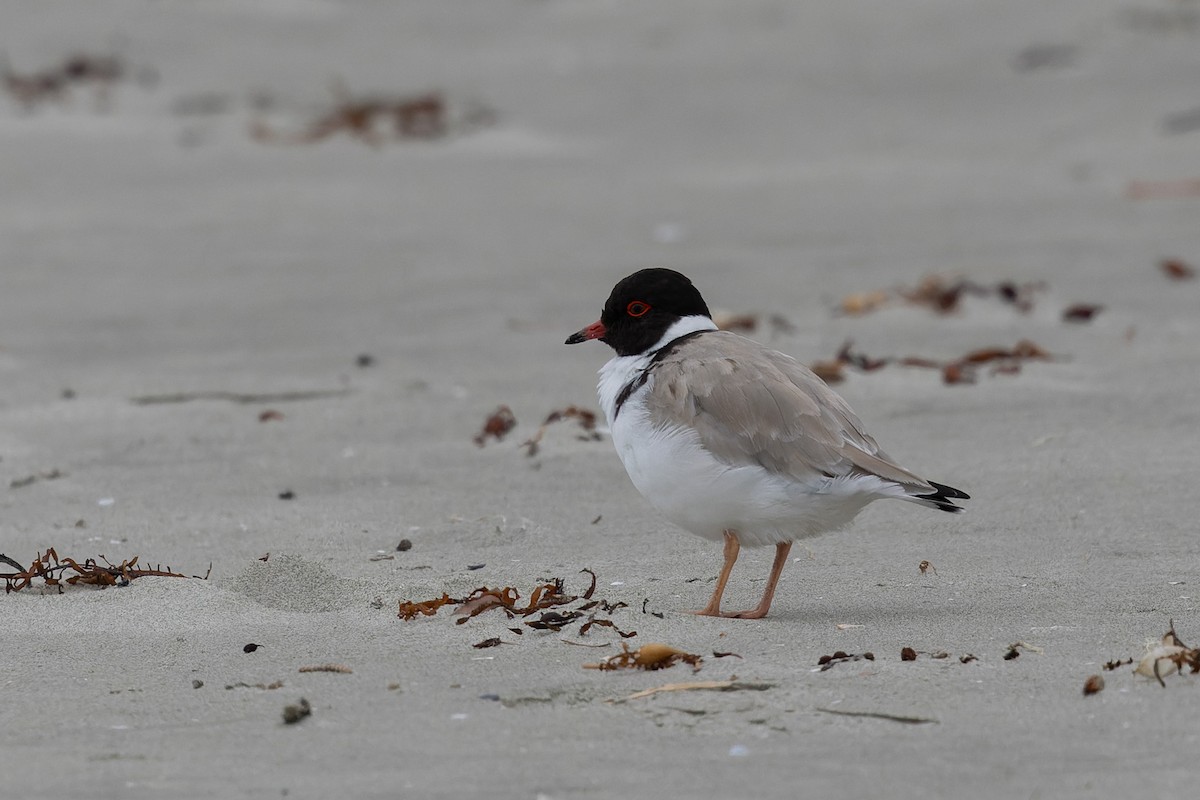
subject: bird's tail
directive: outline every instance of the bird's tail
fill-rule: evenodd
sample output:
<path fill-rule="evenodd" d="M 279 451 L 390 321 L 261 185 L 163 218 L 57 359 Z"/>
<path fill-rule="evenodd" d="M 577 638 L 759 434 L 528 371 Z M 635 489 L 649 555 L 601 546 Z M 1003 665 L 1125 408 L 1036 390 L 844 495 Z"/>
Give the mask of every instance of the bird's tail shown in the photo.
<path fill-rule="evenodd" d="M 904 498 L 929 507 L 952 513 L 961 513 L 966 509 L 954 504 L 953 500 L 966 500 L 971 498 L 968 494 L 958 489 L 931 481 L 926 482 L 937 491 L 930 493 L 910 495 Z"/>

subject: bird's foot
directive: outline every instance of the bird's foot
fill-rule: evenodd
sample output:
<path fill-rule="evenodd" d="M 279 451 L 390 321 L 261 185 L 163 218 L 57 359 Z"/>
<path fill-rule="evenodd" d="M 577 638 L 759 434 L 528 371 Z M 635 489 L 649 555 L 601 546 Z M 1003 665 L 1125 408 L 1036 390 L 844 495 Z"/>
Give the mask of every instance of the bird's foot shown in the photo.
<path fill-rule="evenodd" d="M 730 611 L 720 612 L 720 616 L 727 618 L 748 619 L 760 619 L 766 616 L 768 609 L 756 608 L 755 609 L 733 612 Z"/>
<path fill-rule="evenodd" d="M 706 608 L 698 610 L 692 610 L 688 612 L 694 615 L 727 618 L 750 619 L 759 619 L 766 616 L 767 610 L 758 608 L 742 611 L 722 611 L 718 609 L 712 609 Z"/>

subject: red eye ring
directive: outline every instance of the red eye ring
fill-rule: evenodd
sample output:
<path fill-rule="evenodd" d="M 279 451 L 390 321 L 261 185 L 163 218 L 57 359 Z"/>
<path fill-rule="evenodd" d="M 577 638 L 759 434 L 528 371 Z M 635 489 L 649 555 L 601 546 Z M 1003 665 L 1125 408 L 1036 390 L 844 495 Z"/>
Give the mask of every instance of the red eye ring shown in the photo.
<path fill-rule="evenodd" d="M 635 318 L 644 316 L 646 314 L 651 310 L 651 306 L 644 302 L 636 300 L 630 302 L 627 306 L 627 311 L 628 315 Z"/>

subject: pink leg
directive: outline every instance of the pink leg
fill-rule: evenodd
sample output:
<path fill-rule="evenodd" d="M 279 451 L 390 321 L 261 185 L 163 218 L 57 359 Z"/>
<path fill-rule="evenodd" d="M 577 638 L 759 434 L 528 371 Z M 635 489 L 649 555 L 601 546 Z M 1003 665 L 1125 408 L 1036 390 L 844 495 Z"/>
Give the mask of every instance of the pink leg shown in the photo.
<path fill-rule="evenodd" d="M 757 619 L 765 617 L 772 603 L 776 585 L 784 567 L 792 545 L 791 541 L 777 544 L 775 556 L 767 584 L 759 604 L 753 609 L 740 612 L 724 612 L 722 616 L 745 619 Z M 723 584 L 717 588 L 723 589 Z"/>
<path fill-rule="evenodd" d="M 723 593 L 740 550 L 740 542 L 734 532 L 726 530 L 724 534 L 724 562 L 714 591 L 707 605 L 702 609 L 691 613 L 706 616 L 722 616 L 720 605 Z"/>

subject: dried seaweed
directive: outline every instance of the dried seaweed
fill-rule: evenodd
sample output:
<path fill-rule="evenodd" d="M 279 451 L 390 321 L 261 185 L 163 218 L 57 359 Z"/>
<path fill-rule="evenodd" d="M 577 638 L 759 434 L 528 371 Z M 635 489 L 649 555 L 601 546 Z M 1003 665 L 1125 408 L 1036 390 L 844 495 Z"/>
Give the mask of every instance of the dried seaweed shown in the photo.
<path fill-rule="evenodd" d="M 711 318 L 720 330 L 738 332 L 752 333 L 757 329 L 759 321 L 758 314 L 741 314 L 717 310 L 713 312 Z"/>
<path fill-rule="evenodd" d="M 348 666 L 340 664 L 324 664 L 320 665 L 301 666 L 298 670 L 301 673 L 326 672 L 344 674 L 352 674 L 353 670 Z"/>
<path fill-rule="evenodd" d="M 1009 645 L 1008 649 L 1002 658 L 1007 661 L 1018 658 L 1021 650 L 1026 650 L 1040 654 L 1044 652 L 1042 648 L 1026 643 L 1022 641 L 1018 641 Z"/>
<path fill-rule="evenodd" d="M 5 57 L 3 61 L 3 82 L 6 92 L 23 110 L 30 111 L 45 103 L 66 101 L 73 86 L 92 85 L 97 108 L 103 109 L 108 105 L 110 88 L 125 77 L 127 68 L 117 56 L 76 53 L 67 57 L 60 63 L 36 72 L 21 74 L 14 71 Z"/>
<path fill-rule="evenodd" d="M 844 651 L 839 650 L 832 654 L 820 656 L 817 662 L 821 672 L 826 671 L 841 663 L 844 663 L 863 660 L 874 661 L 876 656 L 871 652 L 867 652 L 860 654 L 849 654 Z"/>
<path fill-rule="evenodd" d="M 831 360 L 823 360 L 810 363 L 809 367 L 811 371 L 828 384 L 834 384 L 842 382 L 845 378 L 844 373 L 844 365 L 840 360 L 835 359 Z"/>
<path fill-rule="evenodd" d="M 1169 279 L 1178 281 L 1194 279 L 1196 275 L 1196 269 L 1180 259 L 1164 259 L 1159 262 L 1160 268 Z"/>
<path fill-rule="evenodd" d="M 575 601 L 576 597 L 563 594 L 563 583 L 560 578 L 553 582 L 540 585 L 534 589 L 527 605 L 523 608 L 516 606 L 521 594 L 513 587 L 498 589 L 481 587 L 472 592 L 455 610 L 454 614 L 461 615 L 456 624 L 462 624 L 471 618 L 491 608 L 498 607 L 504 610 L 510 619 L 516 616 L 526 616 L 539 610 Z"/>
<path fill-rule="evenodd" d="M 538 619 L 525 622 L 528 627 L 539 630 L 561 631 L 567 625 L 583 617 L 585 613 L 577 611 L 568 611 L 564 612 L 548 611 L 541 614 Z"/>
<path fill-rule="evenodd" d="M 637 631 L 623 631 L 611 622 L 587 613 L 595 608 L 607 614 L 627 606 L 624 602 L 611 603 L 606 600 L 593 598 L 598 579 L 591 569 L 583 569 L 580 573 L 590 575 L 590 584 L 582 595 L 569 594 L 564 590 L 565 581 L 560 578 L 540 584 L 533 589 L 527 602 L 521 603 L 521 593 L 511 586 L 499 588 L 479 587 L 462 599 L 456 599 L 445 593 L 439 598 L 420 602 L 404 601 L 400 603 L 398 617 L 409 621 L 419 615 L 432 616 L 442 607 L 448 604 L 455 604 L 456 624 L 460 625 L 491 609 L 500 609 L 508 618 L 527 617 L 540 612 L 537 618 L 524 622 L 525 626 L 536 630 L 559 631 L 583 619 L 579 633 L 584 636 L 594 626 L 609 627 L 624 638 L 636 636 Z M 583 600 L 579 606 L 570 610 L 562 607 Z M 509 628 L 518 635 L 523 632 L 521 628 Z"/>
<path fill-rule="evenodd" d="M 908 367 L 938 369 L 942 372 L 944 382 L 948 384 L 975 383 L 979 369 L 982 365 L 991 364 L 990 374 L 1014 374 L 1019 371 L 1022 363 L 1029 360 L 1056 360 L 1054 356 L 1029 340 L 1021 340 L 1011 348 L 993 347 L 971 351 L 956 359 L 944 361 L 918 356 L 890 357 L 873 357 L 854 349 L 852 340 L 847 340 L 839 350 L 833 361 L 818 361 L 812 365 L 813 371 L 828 382 L 841 380 L 843 367 L 852 367 L 863 372 L 873 372 L 891 364 Z"/>
<path fill-rule="evenodd" d="M 498 646 L 505 643 L 498 637 L 493 637 L 481 641 L 471 646 L 475 649 L 484 649 Z"/>
<path fill-rule="evenodd" d="M 1014 281 L 1001 281 L 991 285 L 980 284 L 963 278 L 953 278 L 937 274 L 925 276 L 915 287 L 903 287 L 852 294 L 845 297 L 840 304 L 841 313 L 852 316 L 861 316 L 878 310 L 897 301 L 916 306 L 927 308 L 937 314 L 946 315 L 960 311 L 962 299 L 967 296 L 993 297 L 1025 314 L 1033 308 L 1035 294 L 1045 289 L 1045 284 L 1041 282 L 1018 283 Z"/>
<path fill-rule="evenodd" d="M 506 405 L 500 405 L 494 412 L 487 417 L 480 431 L 473 439 L 474 443 L 479 447 L 483 447 L 489 437 L 493 438 L 499 443 L 517 424 L 517 420 L 511 409 Z"/>
<path fill-rule="evenodd" d="M 947 383 L 974 381 L 975 371 L 984 364 L 993 364 L 992 374 L 1012 374 L 1018 371 L 1022 362 L 1030 360 L 1055 360 L 1054 356 L 1029 340 L 1021 340 L 1010 349 L 1000 348 L 985 348 L 969 352 L 958 360 L 945 365 L 943 369 L 943 380 Z M 957 377 L 952 378 L 951 372 Z"/>
<path fill-rule="evenodd" d="M 1173 673 L 1183 673 L 1183 668 L 1187 666 L 1192 674 L 1200 673 L 1200 648 L 1189 648 L 1175 631 L 1175 620 L 1171 620 L 1169 629 L 1163 636 L 1148 643 L 1140 658 L 1113 658 L 1102 665 L 1106 673 L 1118 668 L 1134 664 L 1133 674 L 1143 675 L 1158 681 L 1158 685 L 1166 687 L 1165 677 Z M 1099 688 L 1105 687 L 1099 675 L 1092 675 L 1085 685 L 1084 694 L 1095 692 L 1088 692 L 1086 687 L 1096 679 L 1100 680 Z"/>
<path fill-rule="evenodd" d="M 937 275 L 930 275 L 923 278 L 917 286 L 910 289 L 902 288 L 898 290 L 899 296 L 909 304 L 925 307 L 939 314 L 949 314 L 958 310 L 962 297 L 969 294 L 982 296 L 992 293 L 989 289 L 964 279 L 952 279 Z M 1006 289 L 1012 285 L 1005 283 Z"/>
<path fill-rule="evenodd" d="M 520 446 L 527 448 L 527 456 L 533 457 L 540 450 L 540 443 L 548 427 L 553 424 L 569 419 L 575 419 L 583 432 L 578 438 L 584 441 L 596 441 L 601 438 L 599 433 L 596 429 L 597 415 L 592 411 L 573 405 L 556 410 L 550 412 L 534 434 Z"/>
<path fill-rule="evenodd" d="M 492 110 L 478 104 L 465 105 L 459 114 L 452 114 L 449 102 L 443 94 L 435 91 L 400 97 L 356 97 L 340 82 L 334 86 L 335 101 L 333 107 L 317 116 L 297 131 L 280 132 L 258 119 L 251 125 L 250 134 L 257 141 L 269 144 L 293 145 L 317 143 L 342 132 L 371 146 L 379 146 L 389 140 L 434 140 L 494 124 L 496 115 Z"/>
<path fill-rule="evenodd" d="M 1104 309 L 1103 305 L 1079 303 L 1068 307 L 1062 313 L 1062 317 L 1065 322 L 1079 323 L 1090 322 L 1098 313 Z"/>
<path fill-rule="evenodd" d="M 591 577 L 591 581 L 589 587 L 581 596 L 584 600 L 590 600 L 592 597 L 595 591 L 597 583 L 597 575 L 592 569 L 585 568 L 580 571 L 581 575 L 585 573 Z"/>
<path fill-rule="evenodd" d="M 1176 634 L 1172 620 L 1168 631 L 1159 642 L 1148 646 L 1145 653 L 1135 668 L 1135 673 L 1155 678 L 1165 688 L 1163 677 L 1174 672 L 1182 673 L 1184 666 L 1190 667 L 1192 674 L 1200 672 L 1200 648 L 1189 648 Z"/>
<path fill-rule="evenodd" d="M 664 614 L 661 612 L 651 612 L 647 610 L 648 602 L 649 602 L 648 598 L 644 598 L 642 609 L 642 613 L 645 614 L 649 613 L 652 616 L 654 616 L 660 619 L 664 619 Z"/>
<path fill-rule="evenodd" d="M 630 638 L 637 635 L 637 631 L 623 631 L 614 623 L 610 620 L 596 618 L 593 614 L 587 622 L 580 626 L 579 635 L 585 636 L 592 626 L 600 626 L 613 629 L 617 634 L 623 638 Z"/>
<path fill-rule="evenodd" d="M 876 358 L 868 356 L 864 353 L 853 351 L 853 341 L 848 339 L 843 344 L 835 357 L 838 362 L 855 368 L 864 372 L 870 372 L 883 368 L 893 359 L 885 358 Z"/>
<path fill-rule="evenodd" d="M 430 600 L 417 602 L 405 601 L 400 602 L 398 615 L 401 619 L 410 620 L 419 615 L 431 616 L 437 613 L 438 609 L 447 604 L 453 603 L 458 604 L 463 601 L 452 598 L 444 592 L 442 597 Z"/>
<path fill-rule="evenodd" d="M 876 290 L 874 291 L 851 294 L 843 298 L 840 304 L 840 310 L 845 314 L 852 316 L 860 316 L 875 311 L 889 303 L 892 299 L 892 293 L 884 290 Z"/>
<path fill-rule="evenodd" d="M 623 669 L 632 669 L 655 670 L 667 668 L 682 663 L 692 665 L 694 671 L 699 671 L 703 660 L 701 656 L 689 653 L 661 643 L 647 643 L 632 652 L 626 643 L 622 642 L 622 652 L 604 659 L 598 663 L 582 665 L 586 669 L 595 669 L 603 671 L 611 671 Z"/>
<path fill-rule="evenodd" d="M 61 593 L 63 585 L 122 586 L 137 578 L 149 576 L 185 578 L 189 576 L 175 572 L 168 566 L 138 567 L 139 556 L 114 564 L 102 554 L 98 556 L 102 563 L 91 557 L 80 562 L 75 559 L 59 556 L 54 548 L 49 548 L 43 553 L 39 552 L 28 569 L 10 557 L 0 554 L 0 561 L 14 568 L 16 572 L 0 574 L 6 583 L 6 593 L 20 590 L 32 586 L 35 579 L 41 578 L 45 586 L 56 586 Z M 190 576 L 199 579 L 206 579 L 211 571 L 211 564 L 205 576 Z M 75 574 L 67 575 L 68 570 Z"/>

